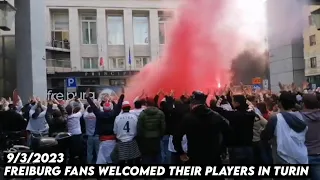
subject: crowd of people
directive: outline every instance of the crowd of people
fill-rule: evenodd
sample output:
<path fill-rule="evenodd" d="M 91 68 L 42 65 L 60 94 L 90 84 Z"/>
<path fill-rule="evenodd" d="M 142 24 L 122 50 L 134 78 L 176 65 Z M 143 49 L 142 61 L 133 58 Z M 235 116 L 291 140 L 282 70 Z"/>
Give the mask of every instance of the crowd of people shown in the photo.
<path fill-rule="evenodd" d="M 95 100 L 89 97 L 90 89 L 86 93 L 86 102 L 76 98 L 65 102 L 59 102 L 54 99 L 43 102 L 38 98 L 32 98 L 24 105 L 19 98 L 13 101 L 2 98 L 0 107 L 1 131 L 14 131 L 25 130 L 29 133 L 28 144 L 33 137 L 52 136 L 60 132 L 67 132 L 71 133 L 70 156 L 80 157 L 81 163 L 111 164 L 189 164 L 218 165 L 226 162 L 232 164 L 309 164 L 320 165 L 320 112 L 319 108 L 320 94 L 315 90 L 310 90 L 305 83 L 301 89 L 294 84 L 285 86 L 279 83 L 280 93 L 276 94 L 266 91 L 253 91 L 242 87 L 240 91 L 236 91 L 231 87 L 220 88 L 217 92 L 211 94 L 198 91 L 176 97 L 173 90 L 168 94 L 161 91 L 152 98 L 146 97 L 143 93 L 132 102 L 126 101 L 124 93 L 116 100 L 107 95 L 100 101 Z M 312 166 L 312 175 L 314 179 L 320 179 L 320 171 L 319 166 Z"/>

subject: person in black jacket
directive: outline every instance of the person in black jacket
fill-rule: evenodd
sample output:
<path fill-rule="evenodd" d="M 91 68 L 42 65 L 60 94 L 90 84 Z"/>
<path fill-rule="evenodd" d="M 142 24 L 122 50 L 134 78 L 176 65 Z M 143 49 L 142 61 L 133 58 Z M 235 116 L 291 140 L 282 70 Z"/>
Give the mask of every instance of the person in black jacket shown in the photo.
<path fill-rule="evenodd" d="M 191 109 L 189 113 L 185 115 L 177 131 L 173 136 L 173 144 L 175 149 L 180 156 L 181 160 L 188 164 L 215 165 L 221 164 L 221 145 L 220 136 L 222 133 L 225 138 L 228 135 L 229 129 L 227 120 L 206 106 L 206 95 L 201 92 L 197 91 L 192 93 L 191 100 Z M 188 149 L 187 153 L 184 152 L 181 143 L 184 135 L 186 135 L 188 141 L 187 145 Z"/>
<path fill-rule="evenodd" d="M 228 103 L 232 106 L 233 110 L 231 111 L 221 107 L 221 103 L 222 99 L 218 100 L 217 105 L 218 106 L 213 109 L 227 119 L 229 120 L 231 129 L 232 129 L 227 142 L 227 145 L 229 149 L 229 156 L 231 164 L 253 164 L 253 151 L 252 146 L 253 132 L 253 128 L 256 115 L 253 109 L 249 111 L 247 101 L 244 95 L 235 95 L 231 98 L 230 93 L 229 91 L 227 98 L 230 103 Z"/>
<path fill-rule="evenodd" d="M 1 132 L 8 131 L 21 131 L 25 130 L 27 125 L 27 121 L 25 120 L 21 114 L 17 113 L 15 109 L 14 108 L 6 111 L 0 111 L 1 127 Z"/>
<path fill-rule="evenodd" d="M 1 118 L 0 125 L 0 132 L 6 134 L 12 134 L 9 132 L 15 132 L 19 131 L 24 132 L 26 128 L 27 124 L 27 122 L 23 117 L 21 114 L 17 113 L 15 109 L 13 108 L 6 111 L 0 111 L 0 120 Z M 1 138 L 6 138 L 6 136 L 1 136 L 0 139 L 0 149 L 8 148 L 6 143 L 8 139 L 3 139 Z M 16 137 L 18 136 L 14 134 L 10 135 L 9 136 L 9 140 L 13 141 L 18 140 L 20 141 L 21 145 L 27 142 L 21 142 L 20 139 L 21 141 L 20 137 Z M 21 135 L 23 134 L 22 132 Z"/>
<path fill-rule="evenodd" d="M 67 120 L 66 112 L 65 108 L 61 105 L 55 100 L 48 102 L 46 114 L 45 116 L 47 121 L 49 125 L 49 136 L 54 136 L 58 133 L 63 132 L 67 132 L 67 123 L 66 118 Z M 53 106 L 56 105 L 58 109 L 54 109 Z"/>
<path fill-rule="evenodd" d="M 122 103 L 124 99 L 124 95 L 122 94 L 119 99 L 117 104 L 114 105 L 112 102 L 107 101 L 103 104 L 103 111 L 100 110 L 89 96 L 90 89 L 89 88 L 86 92 L 86 98 L 96 117 L 96 125 L 95 134 L 99 135 L 100 141 L 101 141 L 97 158 L 97 164 L 101 164 L 112 163 L 111 157 L 110 156 L 115 146 L 116 142 L 116 137 L 113 130 L 115 118 L 120 114 L 122 106 Z"/>

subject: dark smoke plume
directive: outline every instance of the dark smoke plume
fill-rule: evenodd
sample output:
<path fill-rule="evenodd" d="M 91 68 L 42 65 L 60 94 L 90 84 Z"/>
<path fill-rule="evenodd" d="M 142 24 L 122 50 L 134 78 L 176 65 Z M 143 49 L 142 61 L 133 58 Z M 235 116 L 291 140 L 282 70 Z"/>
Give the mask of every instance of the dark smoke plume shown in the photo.
<path fill-rule="evenodd" d="M 247 85 L 252 84 L 252 78 L 259 77 L 264 78 L 268 78 L 269 74 L 268 63 L 268 54 L 267 52 L 263 53 L 260 53 L 254 50 L 246 50 L 242 53 L 232 60 L 231 66 L 231 70 L 232 76 L 231 80 L 233 84 L 240 84 L 240 82 Z"/>

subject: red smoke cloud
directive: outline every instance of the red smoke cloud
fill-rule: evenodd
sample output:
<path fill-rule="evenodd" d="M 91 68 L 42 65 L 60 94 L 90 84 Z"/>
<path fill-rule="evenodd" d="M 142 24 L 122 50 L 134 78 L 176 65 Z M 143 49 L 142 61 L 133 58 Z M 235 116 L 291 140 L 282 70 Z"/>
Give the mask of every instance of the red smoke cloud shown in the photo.
<path fill-rule="evenodd" d="M 170 40 L 166 45 L 164 55 L 162 59 L 153 61 L 144 68 L 137 75 L 130 79 L 128 86 L 125 90 L 126 95 L 126 99 L 131 100 L 140 95 L 143 89 L 150 97 L 154 95 L 161 89 L 168 93 L 171 89 L 175 90 L 177 97 L 186 91 L 189 93 L 195 90 L 207 91 L 209 89 L 218 88 L 219 82 L 222 86 L 230 82 L 227 63 L 231 61 L 229 54 L 235 54 L 237 49 L 237 44 L 240 40 L 239 36 L 235 31 L 230 28 L 224 28 L 223 23 L 224 15 L 231 0 L 186 0 L 184 4 L 178 9 L 176 18 L 170 34 L 168 38 Z"/>

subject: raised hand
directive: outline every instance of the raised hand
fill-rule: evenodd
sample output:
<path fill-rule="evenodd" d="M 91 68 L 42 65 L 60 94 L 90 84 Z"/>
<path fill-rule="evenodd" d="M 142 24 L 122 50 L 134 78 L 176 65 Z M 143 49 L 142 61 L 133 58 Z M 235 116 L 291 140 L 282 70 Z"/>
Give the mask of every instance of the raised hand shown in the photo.
<path fill-rule="evenodd" d="M 292 91 L 293 90 L 295 93 L 297 91 L 297 87 L 294 82 L 291 84 Z"/>
<path fill-rule="evenodd" d="M 175 92 L 174 90 L 171 90 L 170 95 L 171 96 L 173 97 Z"/>
<path fill-rule="evenodd" d="M 310 82 L 305 81 L 304 83 L 303 81 L 302 88 L 304 89 L 308 89 L 309 83 Z"/>
<path fill-rule="evenodd" d="M 160 89 L 157 94 L 159 96 L 163 94 L 163 89 Z"/>
<path fill-rule="evenodd" d="M 90 89 L 89 87 L 86 91 L 85 96 L 85 98 L 89 98 L 90 96 Z"/>
<path fill-rule="evenodd" d="M 53 103 L 58 105 L 59 104 L 60 104 L 54 97 L 52 100 Z"/>
<path fill-rule="evenodd" d="M 54 104 L 53 100 L 48 100 L 47 103 L 48 106 L 52 106 Z"/>
<path fill-rule="evenodd" d="M 281 91 L 285 91 L 285 89 L 284 85 L 280 82 L 278 84 Z"/>

